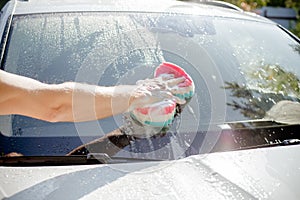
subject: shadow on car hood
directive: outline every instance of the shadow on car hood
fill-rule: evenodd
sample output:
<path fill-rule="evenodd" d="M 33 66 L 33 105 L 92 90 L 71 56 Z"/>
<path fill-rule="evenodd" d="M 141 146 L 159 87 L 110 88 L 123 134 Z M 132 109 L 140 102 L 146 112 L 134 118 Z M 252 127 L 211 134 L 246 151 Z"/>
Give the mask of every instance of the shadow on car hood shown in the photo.
<path fill-rule="evenodd" d="M 297 199 L 300 195 L 298 188 L 300 181 L 299 159 L 297 159 L 299 151 L 299 146 L 280 147 L 208 154 L 206 155 L 198 155 L 174 161 L 152 162 L 133 163 L 127 164 L 95 165 L 67 166 L 45 167 L 0 167 L 1 192 L 0 197 L 10 199 L 99 199 L 99 197 L 106 199 L 141 199 L 145 198 L 158 199 L 268 199 Z"/>

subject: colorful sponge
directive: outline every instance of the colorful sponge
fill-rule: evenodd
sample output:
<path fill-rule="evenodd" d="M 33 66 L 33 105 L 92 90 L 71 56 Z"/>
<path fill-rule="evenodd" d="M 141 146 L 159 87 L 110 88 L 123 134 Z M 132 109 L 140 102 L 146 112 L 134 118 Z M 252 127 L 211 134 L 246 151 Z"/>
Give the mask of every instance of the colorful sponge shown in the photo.
<path fill-rule="evenodd" d="M 172 123 L 175 114 L 176 108 L 176 102 L 172 100 L 166 100 L 164 101 L 155 103 L 150 105 L 146 105 L 145 107 L 139 108 L 134 109 L 131 113 L 131 117 L 144 125 L 148 125 L 158 127 L 162 127 L 167 126 Z"/>
<path fill-rule="evenodd" d="M 176 101 L 169 99 L 171 100 L 167 100 L 155 103 L 138 108 L 135 108 L 130 114 L 133 119 L 139 122 L 143 125 L 147 125 L 157 127 L 165 127 L 171 124 L 173 120 L 176 113 Z M 178 87 L 175 91 L 174 95 L 182 99 L 188 100 L 193 96 L 195 87 L 192 79 L 183 69 L 176 65 L 171 63 L 164 62 L 156 68 L 154 73 L 154 77 L 166 76 L 171 75 L 175 78 L 184 77 L 186 78 L 184 82 L 179 83 L 177 86 Z"/>
<path fill-rule="evenodd" d="M 194 83 L 192 79 L 185 71 L 185 70 L 178 66 L 174 64 L 166 62 L 163 63 L 157 67 L 154 73 L 154 77 L 157 77 L 162 76 L 166 74 L 171 74 L 175 77 L 174 78 L 184 77 L 186 78 L 185 81 L 179 84 L 178 83 L 178 88 L 177 93 L 173 94 L 176 96 L 182 99 L 186 99 L 186 100 L 192 97 L 194 93 L 195 88 Z"/>

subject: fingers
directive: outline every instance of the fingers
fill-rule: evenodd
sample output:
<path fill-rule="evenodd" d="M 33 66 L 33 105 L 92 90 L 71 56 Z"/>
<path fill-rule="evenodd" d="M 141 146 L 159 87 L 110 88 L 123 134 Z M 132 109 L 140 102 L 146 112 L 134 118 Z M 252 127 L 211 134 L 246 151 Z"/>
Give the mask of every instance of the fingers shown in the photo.
<path fill-rule="evenodd" d="M 164 81 L 169 80 L 174 78 L 174 75 L 172 74 L 161 74 L 159 77 Z"/>
<path fill-rule="evenodd" d="M 166 75 L 152 79 L 150 79 L 140 80 L 135 83 L 140 86 L 146 86 L 144 87 L 151 90 L 160 89 L 164 90 L 168 90 L 172 89 L 172 87 L 179 85 L 179 84 L 184 82 L 186 79 L 185 77 L 173 78 L 173 75 Z"/>
<path fill-rule="evenodd" d="M 191 90 L 187 87 L 172 87 L 174 88 L 170 88 L 169 91 L 173 94 L 182 94 L 187 93 Z"/>
<path fill-rule="evenodd" d="M 156 98 L 160 100 L 158 101 L 169 100 L 170 100 L 170 99 L 174 101 L 178 104 L 185 104 L 186 102 L 185 100 L 173 95 L 171 92 L 167 91 L 157 91 L 159 92 L 155 92 L 154 95 L 158 97 Z"/>
<path fill-rule="evenodd" d="M 173 99 L 173 95 L 170 92 L 158 90 L 155 90 L 151 91 L 139 91 L 140 94 L 139 97 L 132 105 L 136 107 L 137 106 L 150 104 L 162 101 L 168 99 Z"/>
<path fill-rule="evenodd" d="M 136 82 L 137 86 L 138 86 L 133 95 L 134 96 L 136 100 L 132 103 L 130 109 L 133 109 L 140 106 L 145 106 L 145 105 L 154 103 L 166 100 L 172 100 L 178 104 L 185 104 L 186 102 L 185 100 L 174 95 L 175 93 L 176 95 L 180 89 L 180 91 L 183 89 L 178 87 L 178 85 L 186 80 L 186 78 L 184 77 L 174 78 L 173 79 L 174 75 L 167 75 L 159 77 L 152 79 L 150 79 L 140 80 Z"/>
<path fill-rule="evenodd" d="M 186 100 L 173 95 L 173 98 L 177 104 L 185 104 L 186 102 Z"/>
<path fill-rule="evenodd" d="M 155 102 L 167 100 L 172 100 L 178 104 L 185 104 L 186 102 L 185 100 L 173 95 L 171 92 L 165 91 L 157 91 L 159 92 L 154 92 L 154 96 L 158 97 L 156 99 L 157 101 Z"/>
<path fill-rule="evenodd" d="M 186 102 L 185 100 L 173 95 L 171 92 L 167 91 L 158 90 L 155 90 L 151 91 L 138 91 L 140 92 L 140 96 L 133 102 L 132 103 L 129 109 L 130 110 L 132 110 L 138 107 L 143 107 L 146 105 L 152 104 L 155 103 L 167 100 L 172 100 L 178 104 L 185 104 Z"/>
<path fill-rule="evenodd" d="M 167 81 L 167 85 L 170 87 L 173 87 L 185 81 L 187 79 L 184 77 L 181 77 L 177 78 L 171 79 Z"/>

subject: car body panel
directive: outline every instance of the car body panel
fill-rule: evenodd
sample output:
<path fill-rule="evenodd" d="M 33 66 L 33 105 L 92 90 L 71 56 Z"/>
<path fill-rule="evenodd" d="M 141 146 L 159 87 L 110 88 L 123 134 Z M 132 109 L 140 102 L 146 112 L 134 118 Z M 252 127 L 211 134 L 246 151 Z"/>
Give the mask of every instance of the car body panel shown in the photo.
<path fill-rule="evenodd" d="M 286 147 L 280 147 L 217 153 L 197 155 L 182 159 L 173 161 L 136 163 L 103 165 L 51 167 L 0 167 L 1 192 L 2 198 L 15 199 L 97 199 L 101 198 L 106 199 L 296 199 L 300 196 L 300 192 L 297 188 L 300 182 L 300 175 L 299 146 L 290 146 Z"/>
<path fill-rule="evenodd" d="M 104 0 L 86 0 L 88 1 L 80 0 L 75 1 L 69 0 L 42 0 L 18 1 L 13 0 L 10 4 L 15 4 L 14 14 L 27 14 L 42 13 L 65 12 L 95 11 L 112 12 L 176 12 L 188 14 L 196 14 L 200 15 L 229 17 L 234 18 L 238 18 L 247 20 L 262 21 L 272 23 L 271 21 L 253 13 L 237 11 L 233 11 L 230 9 L 218 7 L 218 10 L 216 7 L 208 5 L 195 3 L 188 3 L 179 1 L 169 0 L 164 0 L 163 3 L 158 0 L 154 0 L 146 4 L 141 0 L 130 0 L 126 1 L 118 0 L 114 1 Z"/>

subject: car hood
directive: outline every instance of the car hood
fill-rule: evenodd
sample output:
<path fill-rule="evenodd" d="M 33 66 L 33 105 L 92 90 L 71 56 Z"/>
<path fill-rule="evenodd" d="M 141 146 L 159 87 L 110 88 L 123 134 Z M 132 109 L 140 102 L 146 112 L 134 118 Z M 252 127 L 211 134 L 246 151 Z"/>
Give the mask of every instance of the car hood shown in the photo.
<path fill-rule="evenodd" d="M 224 199 L 297 199 L 300 195 L 298 187 L 300 180 L 299 146 L 290 146 L 286 147 L 278 147 L 259 149 L 197 155 L 174 161 L 136 163 L 101 165 L 38 167 L 0 167 L 1 190 L 0 195 L 1 199 L 5 198 L 12 199 L 106 199 Z"/>

